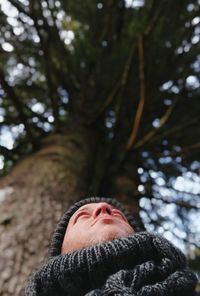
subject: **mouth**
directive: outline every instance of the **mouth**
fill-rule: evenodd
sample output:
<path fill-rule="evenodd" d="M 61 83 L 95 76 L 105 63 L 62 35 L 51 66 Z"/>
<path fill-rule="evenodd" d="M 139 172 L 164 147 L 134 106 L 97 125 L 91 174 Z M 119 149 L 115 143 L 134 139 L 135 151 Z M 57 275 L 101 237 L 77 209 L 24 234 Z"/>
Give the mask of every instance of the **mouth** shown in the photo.
<path fill-rule="evenodd" d="M 100 215 L 99 217 L 95 219 L 94 223 L 92 225 L 96 224 L 98 221 L 101 221 L 107 224 L 108 224 L 112 223 L 114 219 L 113 218 L 112 216 L 108 215 Z"/>

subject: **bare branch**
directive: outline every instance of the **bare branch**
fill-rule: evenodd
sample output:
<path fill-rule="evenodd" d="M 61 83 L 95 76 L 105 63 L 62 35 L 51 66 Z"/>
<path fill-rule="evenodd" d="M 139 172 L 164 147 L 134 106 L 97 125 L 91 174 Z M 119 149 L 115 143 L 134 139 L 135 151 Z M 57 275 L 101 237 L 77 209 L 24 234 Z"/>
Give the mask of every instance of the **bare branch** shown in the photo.
<path fill-rule="evenodd" d="M 99 114 L 103 112 L 112 102 L 115 97 L 121 88 L 125 86 L 127 81 L 129 72 L 130 70 L 131 64 L 135 50 L 135 45 L 134 42 L 130 50 L 127 60 L 125 64 L 125 66 L 120 78 L 117 82 L 114 87 L 111 91 L 103 105 L 101 109 L 100 110 Z"/>
<path fill-rule="evenodd" d="M 184 155 L 188 154 L 192 151 L 200 148 L 200 142 L 196 142 L 198 143 L 195 143 L 191 145 L 183 147 L 182 147 L 180 151 L 173 151 L 168 155 L 174 157 L 175 157 L 179 155 Z M 163 157 L 163 153 L 153 153 L 154 157 Z"/>
<path fill-rule="evenodd" d="M 105 23 L 104 29 L 103 27 L 103 31 L 100 38 L 100 41 L 106 39 L 106 36 L 110 30 L 111 25 L 112 21 L 113 14 L 112 10 L 114 3 L 114 1 L 112 0 L 108 0 L 107 2 L 108 8 L 108 12 L 104 25 Z"/>
<path fill-rule="evenodd" d="M 176 126 L 172 129 L 166 130 L 161 133 L 155 137 L 150 140 L 151 143 L 153 143 L 164 137 L 171 135 L 176 134 L 181 131 L 184 130 L 189 127 L 193 125 L 197 125 L 195 124 L 200 123 L 200 119 L 198 116 L 197 118 L 193 118 L 190 122 L 187 122 L 187 121 L 180 124 Z"/>
<path fill-rule="evenodd" d="M 138 40 L 139 60 L 139 68 L 140 88 L 140 98 L 136 114 L 135 119 L 130 137 L 129 137 L 126 149 L 129 150 L 133 145 L 137 136 L 141 120 L 144 108 L 145 100 L 145 83 L 144 64 L 144 43 L 143 38 L 141 35 Z"/>
<path fill-rule="evenodd" d="M 200 147 L 200 142 L 197 142 L 197 143 L 184 147 L 183 147 L 181 152 L 184 154 L 188 153 L 192 150 L 199 149 Z"/>
<path fill-rule="evenodd" d="M 159 19 L 159 18 L 161 15 L 163 8 L 163 1 L 160 1 L 158 4 L 158 8 L 155 13 L 152 19 L 152 20 L 144 32 L 145 37 L 149 36 L 155 27 Z"/>
<path fill-rule="evenodd" d="M 169 106 L 169 107 L 161 118 L 160 121 L 160 126 L 157 128 L 155 128 L 150 131 L 141 139 L 134 145 L 134 148 L 137 149 L 141 147 L 149 141 L 157 134 L 159 130 L 163 127 L 170 117 L 176 105 L 177 101 L 177 99 L 176 98 L 171 106 Z"/>

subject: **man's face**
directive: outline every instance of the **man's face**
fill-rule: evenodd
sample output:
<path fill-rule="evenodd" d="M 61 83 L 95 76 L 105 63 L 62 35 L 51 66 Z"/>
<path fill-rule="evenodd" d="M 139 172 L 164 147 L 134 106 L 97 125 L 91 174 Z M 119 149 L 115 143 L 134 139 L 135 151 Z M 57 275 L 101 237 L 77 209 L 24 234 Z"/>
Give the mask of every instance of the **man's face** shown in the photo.
<path fill-rule="evenodd" d="M 129 235 L 134 233 L 134 229 L 131 227 L 123 213 L 117 209 L 114 208 L 109 204 L 105 202 L 98 203 L 92 203 L 84 205 L 77 210 L 72 216 L 69 221 L 68 226 L 66 230 L 65 236 L 63 241 L 61 253 L 64 254 L 85 247 L 91 246 L 120 237 Z"/>

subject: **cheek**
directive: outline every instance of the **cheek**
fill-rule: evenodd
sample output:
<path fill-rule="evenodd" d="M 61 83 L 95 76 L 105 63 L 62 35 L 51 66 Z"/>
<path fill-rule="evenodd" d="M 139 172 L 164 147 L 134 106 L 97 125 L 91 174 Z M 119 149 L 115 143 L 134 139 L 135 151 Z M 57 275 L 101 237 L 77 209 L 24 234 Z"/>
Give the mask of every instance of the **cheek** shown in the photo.
<path fill-rule="evenodd" d="M 94 236 L 94 234 L 90 233 L 84 225 L 80 224 L 81 225 L 76 225 L 77 227 L 73 226 L 70 230 L 66 232 L 63 243 L 61 252 L 62 254 L 70 252 L 81 248 L 84 247 L 91 245 L 90 238 Z"/>
<path fill-rule="evenodd" d="M 64 240 L 69 242 L 72 241 L 78 241 L 80 240 L 87 235 L 88 231 L 88 228 L 86 226 L 86 221 L 80 221 L 74 225 L 69 229 L 66 232 Z"/>
<path fill-rule="evenodd" d="M 134 233 L 135 232 L 133 228 L 130 226 L 131 225 L 121 220 L 120 221 L 119 220 L 117 224 L 116 222 L 116 232 L 120 233 L 118 234 L 126 235 L 130 235 Z"/>
<path fill-rule="evenodd" d="M 135 232 L 134 229 L 129 225 L 131 224 L 126 223 L 125 226 L 126 224 L 126 228 L 129 233 L 130 235 L 130 233 L 134 233 Z"/>

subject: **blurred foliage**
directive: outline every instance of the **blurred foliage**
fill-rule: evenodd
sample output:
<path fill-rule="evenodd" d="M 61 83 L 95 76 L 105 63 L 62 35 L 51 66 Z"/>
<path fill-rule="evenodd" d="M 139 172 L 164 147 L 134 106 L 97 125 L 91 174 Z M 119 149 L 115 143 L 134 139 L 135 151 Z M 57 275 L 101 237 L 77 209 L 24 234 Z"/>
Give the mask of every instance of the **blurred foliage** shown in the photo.
<path fill-rule="evenodd" d="M 199 164 L 200 132 L 200 105 L 199 101 L 200 87 L 200 0 L 165 1 L 143 0 L 128 1 L 118 0 L 97 1 L 31 0 L 1 0 L 0 21 L 0 148 L 1 155 L 0 162 L 2 176 L 8 172 L 14 163 L 39 148 L 44 137 L 53 131 L 62 131 L 73 121 L 96 128 L 102 135 L 106 167 L 101 180 L 114 173 L 119 174 L 121 168 L 126 171 L 127 164 L 133 162 L 138 174 L 138 186 L 137 197 L 140 203 L 141 215 L 148 229 L 167 234 L 170 239 L 176 238 L 185 243 L 186 251 L 190 252 L 190 246 L 199 245 L 200 220 L 198 215 L 200 206 Z M 100 182 L 96 193 L 107 192 Z M 174 236 L 170 237 L 170 231 Z"/>

